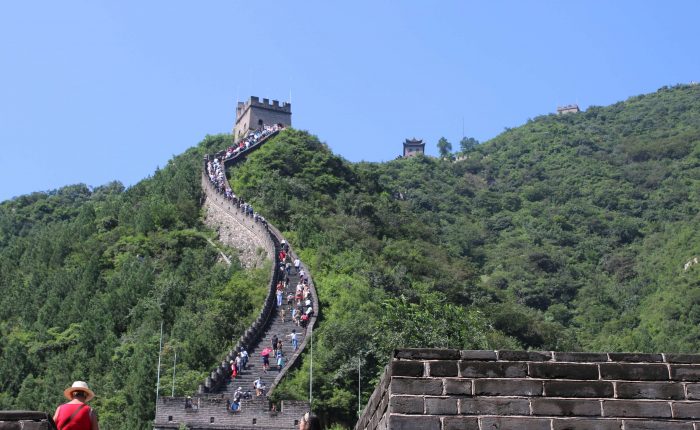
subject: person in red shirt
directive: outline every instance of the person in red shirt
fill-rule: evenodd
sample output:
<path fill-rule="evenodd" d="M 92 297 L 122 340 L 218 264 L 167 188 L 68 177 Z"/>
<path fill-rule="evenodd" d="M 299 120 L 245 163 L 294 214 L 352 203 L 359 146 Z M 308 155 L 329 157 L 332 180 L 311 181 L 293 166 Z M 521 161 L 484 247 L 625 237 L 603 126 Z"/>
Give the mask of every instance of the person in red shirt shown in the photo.
<path fill-rule="evenodd" d="M 94 391 L 90 390 L 86 382 L 80 381 L 75 381 L 72 386 L 64 390 L 64 396 L 70 401 L 59 406 L 56 410 L 53 419 L 57 426 L 58 430 L 99 430 L 99 426 L 97 417 L 93 409 L 85 403 L 96 397 Z"/>

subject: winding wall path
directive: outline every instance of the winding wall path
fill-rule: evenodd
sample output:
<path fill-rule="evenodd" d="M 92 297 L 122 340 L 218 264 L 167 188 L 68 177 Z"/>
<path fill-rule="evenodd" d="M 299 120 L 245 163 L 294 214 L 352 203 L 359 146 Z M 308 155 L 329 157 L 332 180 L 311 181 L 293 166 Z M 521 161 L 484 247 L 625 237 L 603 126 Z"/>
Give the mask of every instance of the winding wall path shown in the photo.
<path fill-rule="evenodd" d="M 298 426 L 297 420 L 310 408 L 307 402 L 282 400 L 278 411 L 271 411 L 266 397 L 243 401 L 241 412 L 234 414 L 227 411 L 227 404 L 237 387 L 253 391 L 253 382 L 259 375 L 268 387 L 268 395 L 272 393 L 287 371 L 297 365 L 301 354 L 309 340 L 307 333 L 311 333 L 315 325 L 319 309 L 318 299 L 311 276 L 306 268 L 313 303 L 314 315 L 310 318 L 305 330 L 292 323 L 290 314 L 282 322 L 275 301 L 276 285 L 280 277 L 278 256 L 283 236 L 273 225 L 256 220 L 245 213 L 215 189 L 204 170 L 201 179 L 206 200 L 205 205 L 208 211 L 216 213 L 219 220 L 225 220 L 229 234 L 234 236 L 236 241 L 264 249 L 267 256 L 273 260 L 267 297 L 257 318 L 240 338 L 236 345 L 200 386 L 197 394 L 193 399 L 194 408 L 185 408 L 185 398 L 161 397 L 157 406 L 154 429 L 178 429 L 181 423 L 192 429 L 292 429 Z M 260 353 L 263 348 L 271 345 L 271 339 L 276 334 L 283 342 L 283 350 L 288 363 L 280 371 L 274 364 L 267 373 L 263 373 Z M 250 354 L 249 366 L 235 380 L 230 381 L 229 361 L 233 359 L 241 346 L 245 346 Z M 274 133 L 236 156 L 224 161 L 227 168 L 245 160 L 246 156 L 260 147 L 277 133 Z M 294 328 L 299 332 L 299 349 L 293 352 L 288 336 Z M 288 290 L 284 294 L 293 293 L 298 280 L 298 275 L 292 266 Z M 293 262 L 297 256 L 290 244 L 289 253 Z"/>

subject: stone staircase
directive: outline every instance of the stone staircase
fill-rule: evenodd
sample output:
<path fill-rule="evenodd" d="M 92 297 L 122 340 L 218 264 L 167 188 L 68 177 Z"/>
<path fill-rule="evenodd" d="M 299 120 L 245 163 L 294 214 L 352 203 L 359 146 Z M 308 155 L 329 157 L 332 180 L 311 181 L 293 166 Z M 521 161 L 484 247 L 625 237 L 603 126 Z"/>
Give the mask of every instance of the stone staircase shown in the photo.
<path fill-rule="evenodd" d="M 250 357 L 247 368 L 240 373 L 237 377 L 229 382 L 220 392 L 227 398 L 232 398 L 235 391 L 239 386 L 245 391 L 253 391 L 253 382 L 259 375 L 268 390 L 272 387 L 276 378 L 281 373 L 276 364 L 276 359 L 270 355 L 270 370 L 264 373 L 261 355 L 262 349 L 272 346 L 272 338 L 276 335 L 283 343 L 283 353 L 287 361 L 295 354 L 288 336 L 293 330 L 297 331 L 300 346 L 305 336 L 304 329 L 295 325 L 291 320 L 291 316 L 288 311 L 284 322 L 280 318 L 278 308 L 275 307 L 268 325 L 262 334 L 260 341 L 247 349 Z M 286 309 L 286 297 L 288 293 L 294 294 L 299 277 L 293 267 L 290 276 L 289 288 L 285 290 L 283 305 Z"/>
<path fill-rule="evenodd" d="M 297 326 L 291 322 L 291 312 L 287 311 L 284 323 L 280 317 L 275 298 L 276 284 L 281 277 L 278 271 L 280 244 L 284 237 L 275 227 L 245 214 L 234 204 L 217 191 L 209 181 L 204 169 L 202 176 L 202 187 L 205 194 L 206 204 L 225 214 L 230 223 L 235 224 L 236 231 L 264 245 L 267 255 L 273 258 L 273 266 L 266 300 L 257 319 L 241 337 L 236 346 L 202 384 L 194 398 L 172 397 L 161 397 L 156 407 L 154 430 L 179 429 L 183 426 L 190 430 L 201 429 L 235 430 L 240 429 L 296 429 L 301 416 L 310 409 L 309 403 L 304 401 L 283 400 L 277 405 L 271 404 L 267 399 L 288 370 L 298 364 L 300 355 L 306 346 L 316 321 L 319 310 L 319 304 L 311 275 L 307 271 L 314 314 L 309 320 L 306 329 Z M 261 352 L 263 348 L 270 346 L 274 334 L 282 341 L 286 364 L 282 369 L 278 369 L 275 358 L 270 355 L 270 368 L 266 374 L 263 370 Z M 248 366 L 234 380 L 230 378 L 230 362 L 243 345 L 249 353 Z M 242 400 L 241 411 L 233 413 L 227 408 L 238 386 L 253 394 L 253 399 Z M 226 168 L 244 160 L 247 155 L 256 150 L 277 133 L 276 132 L 235 156 L 224 161 Z M 292 267 L 289 277 L 289 285 L 285 291 L 283 304 L 286 308 L 286 295 L 294 292 L 299 280 L 297 271 Z M 257 376 L 261 378 L 267 388 L 266 396 L 256 397 L 253 383 Z M 293 350 L 289 334 L 296 329 L 299 346 L 297 351 Z M 293 260 L 298 257 L 290 245 L 288 255 Z"/>

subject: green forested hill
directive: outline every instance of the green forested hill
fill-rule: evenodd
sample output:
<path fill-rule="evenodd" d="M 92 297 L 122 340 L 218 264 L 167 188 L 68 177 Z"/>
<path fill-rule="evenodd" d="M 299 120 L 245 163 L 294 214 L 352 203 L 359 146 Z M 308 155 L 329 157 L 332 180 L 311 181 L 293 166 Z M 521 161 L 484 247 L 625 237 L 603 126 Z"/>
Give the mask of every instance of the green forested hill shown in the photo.
<path fill-rule="evenodd" d="M 461 162 L 422 157 L 379 163 L 348 163 L 310 134 L 286 129 L 230 172 L 233 188 L 283 231 L 310 267 L 321 299 L 321 320 L 314 337 L 314 408 L 337 423 L 352 424 L 357 406 L 357 362 L 362 362 L 364 402 L 393 348 L 410 346 L 700 352 L 700 265 L 683 270 L 684 263 L 700 253 L 700 86 L 677 86 L 606 107 L 592 107 L 583 113 L 536 118 L 468 151 Z M 152 415 L 160 321 L 164 321 L 167 343 L 164 375 L 171 375 L 173 351 L 178 350 L 178 393 L 192 390 L 262 303 L 265 272 L 248 272 L 216 264 L 217 252 L 204 240 L 214 235 L 201 226 L 199 172 L 202 154 L 226 147 L 228 136 L 216 136 L 171 161 L 166 168 L 126 191 L 116 183 L 92 190 L 79 186 L 17 198 L 0 204 L 0 408 L 53 409 L 63 387 L 75 379 L 88 379 L 101 395 L 96 406 L 108 428 L 144 428 Z M 309 359 L 279 389 L 278 396 L 306 397 Z"/>

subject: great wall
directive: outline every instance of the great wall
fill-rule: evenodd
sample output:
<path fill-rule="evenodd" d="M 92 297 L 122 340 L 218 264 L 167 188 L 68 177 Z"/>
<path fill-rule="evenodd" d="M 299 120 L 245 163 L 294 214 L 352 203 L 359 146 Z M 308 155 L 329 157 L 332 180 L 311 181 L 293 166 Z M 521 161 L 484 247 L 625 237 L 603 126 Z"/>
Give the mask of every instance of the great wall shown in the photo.
<path fill-rule="evenodd" d="M 271 395 L 289 369 L 294 368 L 309 341 L 307 334 L 312 332 L 316 322 L 319 306 L 312 276 L 308 275 L 314 313 L 309 320 L 305 330 L 300 333 L 300 344 L 297 351 L 292 351 L 289 342 L 285 342 L 288 362 L 280 371 L 274 370 L 263 372 L 259 361 L 262 348 L 270 344 L 274 334 L 282 339 L 294 329 L 300 329 L 288 317 L 284 323 L 276 310 L 275 297 L 276 285 L 280 278 L 279 257 L 283 236 L 275 227 L 243 212 L 240 208 L 216 190 L 203 169 L 201 182 L 205 197 L 204 206 L 209 225 L 218 229 L 220 238 L 226 244 L 240 249 L 245 266 L 258 265 L 259 249 L 272 261 L 268 294 L 260 314 L 247 331 L 241 336 L 236 345 L 200 386 L 196 395 L 189 399 L 185 397 L 162 397 L 157 401 L 154 429 L 158 430 L 186 428 L 191 429 L 295 429 L 299 419 L 310 407 L 306 401 L 283 400 L 274 406 L 263 396 L 241 401 L 241 410 L 234 413 L 228 407 L 237 388 L 242 386 L 245 391 L 252 390 L 255 378 L 260 377 L 268 389 L 267 396 Z M 250 355 L 249 367 L 231 381 L 229 363 L 241 348 L 245 347 Z M 224 161 L 225 168 L 229 168 L 240 162 L 274 136 L 276 132 Z M 293 268 L 290 274 L 290 285 L 296 285 L 299 276 Z M 289 254 L 292 260 L 299 258 L 290 245 Z M 224 153 L 210 156 L 223 158 Z"/>

